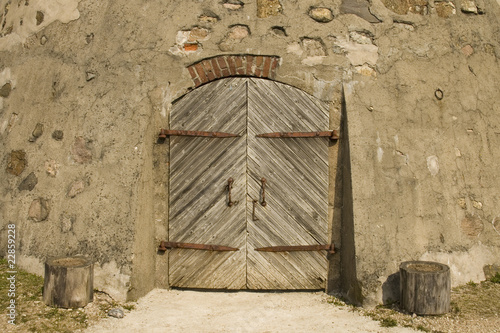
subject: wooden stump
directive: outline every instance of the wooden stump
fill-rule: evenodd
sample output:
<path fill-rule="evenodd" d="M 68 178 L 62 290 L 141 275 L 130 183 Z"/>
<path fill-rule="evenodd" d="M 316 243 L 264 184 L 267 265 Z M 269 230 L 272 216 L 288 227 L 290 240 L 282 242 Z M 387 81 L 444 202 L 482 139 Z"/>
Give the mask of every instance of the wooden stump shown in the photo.
<path fill-rule="evenodd" d="M 63 257 L 50 259 L 45 264 L 45 274 L 43 294 L 43 300 L 46 305 L 65 308 L 74 308 L 83 307 L 93 300 L 93 263 L 88 259 L 82 256 L 77 256 L 73 257 Z"/>
<path fill-rule="evenodd" d="M 400 272 L 401 304 L 404 309 L 409 312 L 421 315 L 435 315 L 447 313 L 450 309 L 450 296 L 451 290 L 450 271 L 448 266 L 440 263 L 424 261 L 411 261 L 400 264 Z"/>

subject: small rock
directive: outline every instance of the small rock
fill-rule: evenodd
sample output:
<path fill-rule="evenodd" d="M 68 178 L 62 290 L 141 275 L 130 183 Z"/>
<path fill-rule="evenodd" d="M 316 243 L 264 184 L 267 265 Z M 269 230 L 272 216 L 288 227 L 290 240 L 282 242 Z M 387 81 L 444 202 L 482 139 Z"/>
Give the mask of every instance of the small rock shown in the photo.
<path fill-rule="evenodd" d="M 52 134 L 52 138 L 58 141 L 61 141 L 63 138 L 64 134 L 62 130 L 55 130 Z"/>
<path fill-rule="evenodd" d="M 37 184 L 38 180 L 36 176 L 32 171 L 20 184 L 18 187 L 18 190 L 20 191 L 29 190 L 27 191 L 32 191 Z"/>
<path fill-rule="evenodd" d="M 72 183 L 69 188 L 67 194 L 68 197 L 73 198 L 77 195 L 81 193 L 82 193 L 85 188 L 86 183 L 82 180 L 77 180 Z"/>
<path fill-rule="evenodd" d="M 72 231 L 73 224 L 75 223 L 76 219 L 76 217 L 72 215 L 68 215 L 67 213 L 63 213 L 60 218 L 61 222 L 61 232 L 66 233 Z"/>
<path fill-rule="evenodd" d="M 57 173 L 58 173 L 59 165 L 55 160 L 49 160 L 45 162 L 45 166 L 47 174 L 52 177 L 56 177 Z"/>
<path fill-rule="evenodd" d="M 87 35 L 86 34 L 86 38 L 85 40 L 87 44 L 89 44 L 93 41 L 94 37 L 94 35 L 95 34 L 91 33 Z"/>
<path fill-rule="evenodd" d="M 478 12 L 476 5 L 474 1 L 475 0 L 461 0 L 461 11 L 465 13 L 470 13 L 477 14 Z"/>
<path fill-rule="evenodd" d="M 75 137 L 75 140 L 71 148 L 71 152 L 74 160 L 77 163 L 83 164 L 86 163 L 90 163 L 92 160 L 92 152 L 90 148 L 89 149 L 87 141 L 83 138 L 84 137 L 79 136 L 80 137 Z"/>
<path fill-rule="evenodd" d="M 29 139 L 30 142 L 33 142 L 37 140 L 43 133 L 44 128 L 43 124 L 39 123 L 37 123 L 34 130 L 33 129 L 32 135 Z"/>
<path fill-rule="evenodd" d="M 7 165 L 6 171 L 16 176 L 19 176 L 24 170 L 27 163 L 26 154 L 23 150 L 19 150 L 15 151 L 11 151 L 10 157 L 9 161 Z"/>
<path fill-rule="evenodd" d="M 463 54 L 468 57 L 474 53 L 474 51 L 471 45 L 467 45 L 465 46 L 461 49 Z"/>
<path fill-rule="evenodd" d="M 10 82 L 6 82 L 0 89 L 0 97 L 7 98 L 9 96 L 12 89 L 11 83 Z"/>
<path fill-rule="evenodd" d="M 286 37 L 287 35 L 285 28 L 280 26 L 275 26 L 271 28 L 272 32 L 276 35 L 282 37 Z"/>
<path fill-rule="evenodd" d="M 203 14 L 198 17 L 199 22 L 204 23 L 208 23 L 210 24 L 215 23 L 219 21 L 219 19 L 216 15 L 210 14 Z"/>
<path fill-rule="evenodd" d="M 472 206 L 477 209 L 481 210 L 483 206 L 483 204 L 481 202 L 473 200 L 472 202 Z"/>
<path fill-rule="evenodd" d="M 41 45 L 45 45 L 47 43 L 48 39 L 44 34 L 40 39 L 40 43 Z"/>
<path fill-rule="evenodd" d="M 28 215 L 29 219 L 34 221 L 36 222 L 40 222 L 46 220 L 49 214 L 50 210 L 50 205 L 49 200 L 47 200 L 43 198 L 34 199 L 29 209 L 29 211 Z"/>
<path fill-rule="evenodd" d="M 120 308 L 114 308 L 108 311 L 108 316 L 114 317 L 117 318 L 123 318 L 124 316 L 124 311 Z"/>
<path fill-rule="evenodd" d="M 91 71 L 87 71 L 86 74 L 86 80 L 87 82 L 93 80 L 96 76 L 96 74 L 95 73 Z"/>
<path fill-rule="evenodd" d="M 36 14 L 36 25 L 39 26 L 44 20 L 44 13 L 41 11 L 37 11 Z"/>
<path fill-rule="evenodd" d="M 329 8 L 321 7 L 310 8 L 308 15 L 313 19 L 318 22 L 323 23 L 327 23 L 332 21 L 334 17 L 332 12 Z"/>

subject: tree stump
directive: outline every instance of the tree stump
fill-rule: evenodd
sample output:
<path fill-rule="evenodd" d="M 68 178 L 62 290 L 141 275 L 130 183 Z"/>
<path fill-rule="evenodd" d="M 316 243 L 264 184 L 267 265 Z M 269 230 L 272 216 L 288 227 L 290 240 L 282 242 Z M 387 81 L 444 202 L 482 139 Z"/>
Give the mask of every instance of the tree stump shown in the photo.
<path fill-rule="evenodd" d="M 76 308 L 83 307 L 93 300 L 93 263 L 88 259 L 82 256 L 76 256 L 74 257 L 63 257 L 50 259 L 45 264 L 45 273 L 43 295 L 43 300 L 46 305 L 65 308 Z"/>
<path fill-rule="evenodd" d="M 401 304 L 406 311 L 420 315 L 437 315 L 449 312 L 450 308 L 450 295 L 451 291 L 450 270 L 448 266 L 440 263 L 424 261 L 409 261 L 403 262 L 400 266 L 400 274 Z"/>

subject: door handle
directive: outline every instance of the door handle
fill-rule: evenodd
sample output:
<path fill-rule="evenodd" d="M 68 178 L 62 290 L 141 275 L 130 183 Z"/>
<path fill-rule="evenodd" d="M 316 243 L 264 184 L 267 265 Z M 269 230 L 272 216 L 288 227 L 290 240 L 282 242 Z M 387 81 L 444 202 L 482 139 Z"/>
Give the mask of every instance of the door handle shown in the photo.
<path fill-rule="evenodd" d="M 226 186 L 228 193 L 228 206 L 231 207 L 233 206 L 233 202 L 231 198 L 231 194 L 232 184 L 234 182 L 233 178 L 229 178 L 228 181 L 227 188 Z"/>
<path fill-rule="evenodd" d="M 261 179 L 262 185 L 262 200 L 261 205 L 265 207 L 267 204 L 266 200 L 265 199 L 265 193 L 266 183 L 266 179 L 264 178 Z"/>
<path fill-rule="evenodd" d="M 255 221 L 260 220 L 256 217 L 255 213 L 255 209 L 258 202 L 257 200 L 253 200 L 253 204 L 252 217 L 252 221 Z"/>

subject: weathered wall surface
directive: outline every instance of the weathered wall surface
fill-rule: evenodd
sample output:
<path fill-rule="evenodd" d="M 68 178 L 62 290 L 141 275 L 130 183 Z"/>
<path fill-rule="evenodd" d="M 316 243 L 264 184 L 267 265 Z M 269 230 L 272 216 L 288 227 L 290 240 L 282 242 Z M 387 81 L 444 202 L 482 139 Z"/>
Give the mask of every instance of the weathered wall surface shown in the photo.
<path fill-rule="evenodd" d="M 401 261 L 419 259 L 446 261 L 452 268 L 454 283 L 482 279 L 482 264 L 500 263 L 500 213 L 495 209 L 500 195 L 494 158 L 498 153 L 499 111 L 500 6 L 495 0 L 458 2 L 416 1 L 321 1 L 266 0 L 250 1 L 126 1 L 56 0 L 49 6 L 46 1 L 2 0 L 0 42 L 0 164 L 1 224 L 0 254 L 6 250 L 6 223 L 17 224 L 19 264 L 41 274 L 43 261 L 49 256 L 87 254 L 96 261 L 95 288 L 104 289 L 119 299 L 138 297 L 156 285 L 166 286 L 166 259 L 155 251 L 158 241 L 167 236 L 168 146 L 155 143 L 159 127 L 166 127 L 172 102 L 196 86 L 196 77 L 187 67 L 204 59 L 222 55 L 264 55 L 280 57 L 275 79 L 299 88 L 331 104 L 331 130 L 340 126 L 342 87 L 345 88 L 349 154 L 340 153 L 338 168 L 336 150 L 346 146 L 332 144 L 330 212 L 333 240 L 342 251 L 342 239 L 350 252 L 332 258 L 329 289 L 343 291 L 367 305 L 394 296 L 391 277 Z M 353 224 L 341 227 L 341 207 L 352 202 L 352 211 L 343 213 Z M 341 166 L 349 155 L 351 179 L 345 174 L 350 169 Z"/>

